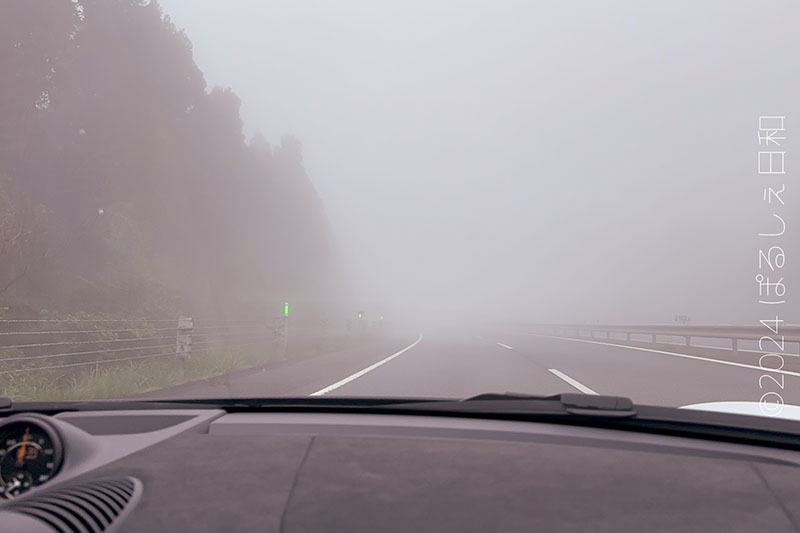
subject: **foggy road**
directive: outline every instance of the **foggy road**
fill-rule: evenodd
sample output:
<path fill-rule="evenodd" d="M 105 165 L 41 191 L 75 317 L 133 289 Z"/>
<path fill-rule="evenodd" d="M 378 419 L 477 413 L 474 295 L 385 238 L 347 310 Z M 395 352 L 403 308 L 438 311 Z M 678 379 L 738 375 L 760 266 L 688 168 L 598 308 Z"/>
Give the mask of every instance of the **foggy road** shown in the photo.
<path fill-rule="evenodd" d="M 759 387 L 759 378 L 765 371 L 724 360 L 721 353 L 718 360 L 697 356 L 687 358 L 650 349 L 541 336 L 522 331 L 463 336 L 433 332 L 399 337 L 354 349 L 237 373 L 147 394 L 157 398 L 306 396 L 311 395 L 462 398 L 486 392 L 514 392 L 546 395 L 567 392 L 628 396 L 638 403 L 674 406 L 715 401 L 758 401 L 763 392 Z M 800 404 L 800 376 L 791 371 L 772 374 L 785 380 L 784 399 L 787 404 Z"/>

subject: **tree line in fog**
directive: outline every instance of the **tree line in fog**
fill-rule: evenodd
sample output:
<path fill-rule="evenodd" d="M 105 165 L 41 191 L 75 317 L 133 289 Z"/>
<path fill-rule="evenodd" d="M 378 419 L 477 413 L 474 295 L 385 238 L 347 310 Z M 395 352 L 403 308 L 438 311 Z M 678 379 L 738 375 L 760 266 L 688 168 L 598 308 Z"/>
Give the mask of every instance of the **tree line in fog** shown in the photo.
<path fill-rule="evenodd" d="M 232 90 L 208 86 L 193 59 L 190 39 L 163 14 L 157 1 L 132 0 L 8 0 L 0 10 L 0 309 L 6 316 L 74 312 L 153 315 L 185 312 L 205 314 L 264 312 L 285 299 L 321 304 L 334 298 L 340 279 L 321 203 L 303 168 L 301 142 L 288 135 L 273 147 L 260 135 L 245 139 L 238 98 Z"/>

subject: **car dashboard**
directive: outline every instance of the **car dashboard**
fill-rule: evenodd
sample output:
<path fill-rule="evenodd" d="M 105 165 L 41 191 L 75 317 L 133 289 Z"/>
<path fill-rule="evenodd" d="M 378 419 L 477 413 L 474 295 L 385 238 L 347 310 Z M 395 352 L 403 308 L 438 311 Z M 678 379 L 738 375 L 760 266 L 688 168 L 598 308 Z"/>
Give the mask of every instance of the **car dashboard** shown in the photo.
<path fill-rule="evenodd" d="M 4 500 L 0 505 L 0 531 L 150 531 L 459 531 L 756 531 L 797 531 L 800 513 L 793 503 L 800 488 L 800 452 L 794 450 L 574 425 L 455 417 L 330 412 L 233 412 L 213 408 L 70 411 L 49 416 L 23 412 L 0 420 L 3 450 L 0 460 Z"/>

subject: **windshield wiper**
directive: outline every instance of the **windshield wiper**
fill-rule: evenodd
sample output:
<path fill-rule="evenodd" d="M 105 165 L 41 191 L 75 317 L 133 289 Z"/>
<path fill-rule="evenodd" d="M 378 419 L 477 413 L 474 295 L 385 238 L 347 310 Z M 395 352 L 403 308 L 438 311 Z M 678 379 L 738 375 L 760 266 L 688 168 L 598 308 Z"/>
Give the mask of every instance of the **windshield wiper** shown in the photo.
<path fill-rule="evenodd" d="M 436 414 L 500 416 L 504 415 L 530 417 L 553 417 L 574 416 L 613 419 L 633 417 L 637 414 L 631 399 L 623 397 L 566 393 L 550 396 L 487 393 L 463 399 L 385 398 L 336 397 L 223 398 L 121 400 L 108 400 L 57 402 L 0 402 L 0 412 L 33 410 L 47 412 L 91 410 L 146 409 L 160 409 L 193 407 L 225 409 L 230 412 L 263 410 L 280 411 L 364 411 L 388 410 L 406 413 L 421 412 Z"/>
<path fill-rule="evenodd" d="M 623 418 L 636 416 L 633 401 L 625 397 L 565 393 L 549 396 L 541 396 L 510 393 L 489 393 L 462 399 L 388 398 L 356 397 L 317 397 L 186 399 L 164 399 L 156 402 L 220 408 L 230 411 L 243 410 L 354 410 L 363 411 L 372 410 L 419 411 L 458 414 L 511 414 L 553 416 L 577 415 L 586 417 Z"/>
<path fill-rule="evenodd" d="M 484 408 L 507 411 L 505 410 L 522 411 L 532 413 L 563 414 L 612 418 L 622 418 L 633 417 L 637 415 L 633 402 L 630 398 L 618 396 L 592 395 L 573 393 L 564 393 L 551 396 L 539 396 L 510 393 L 501 394 L 493 393 L 487 393 L 467 398 L 461 401 L 468 404 L 470 409 L 474 409 L 479 404 Z"/>

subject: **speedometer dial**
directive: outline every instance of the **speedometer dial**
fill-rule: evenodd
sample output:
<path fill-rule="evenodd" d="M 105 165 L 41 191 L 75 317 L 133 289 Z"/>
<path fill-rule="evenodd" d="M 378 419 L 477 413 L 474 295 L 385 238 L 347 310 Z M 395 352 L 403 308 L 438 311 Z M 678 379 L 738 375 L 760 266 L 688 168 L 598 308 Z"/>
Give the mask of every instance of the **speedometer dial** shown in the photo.
<path fill-rule="evenodd" d="M 0 427 L 0 493 L 7 498 L 12 498 L 51 479 L 59 470 L 62 460 L 62 444 L 57 432 L 44 420 L 38 417 L 28 415 L 7 419 Z"/>

